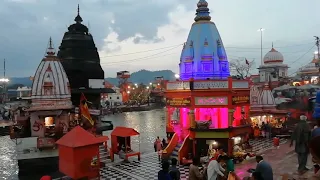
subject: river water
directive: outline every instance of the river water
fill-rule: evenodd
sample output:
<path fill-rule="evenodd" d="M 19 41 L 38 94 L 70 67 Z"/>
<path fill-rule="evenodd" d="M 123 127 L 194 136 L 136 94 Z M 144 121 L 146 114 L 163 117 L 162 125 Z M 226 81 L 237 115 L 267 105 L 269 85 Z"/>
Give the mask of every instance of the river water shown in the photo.
<path fill-rule="evenodd" d="M 127 112 L 125 113 L 106 116 L 103 118 L 113 122 L 114 127 L 119 126 L 131 127 L 140 132 L 140 136 L 136 136 L 131 139 L 132 145 L 132 150 L 139 150 L 140 147 L 140 153 L 148 153 L 154 151 L 153 147 L 153 143 L 156 137 L 156 136 L 165 137 L 165 113 L 163 109 L 156 109 L 156 110 L 136 112 Z M 0 180 L 18 180 L 18 168 L 16 159 L 15 146 L 15 142 L 11 140 L 8 136 L 3 136 L 5 137 L 0 137 Z M 108 131 L 103 133 L 108 136 L 112 131 Z"/>

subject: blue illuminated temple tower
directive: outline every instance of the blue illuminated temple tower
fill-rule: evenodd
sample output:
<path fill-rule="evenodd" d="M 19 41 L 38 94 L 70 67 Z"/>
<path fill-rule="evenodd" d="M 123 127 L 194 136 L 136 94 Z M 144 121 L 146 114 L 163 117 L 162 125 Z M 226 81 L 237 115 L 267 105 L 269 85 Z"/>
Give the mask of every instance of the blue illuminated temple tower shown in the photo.
<path fill-rule="evenodd" d="M 188 37 L 187 41 L 184 45 L 181 55 L 180 60 L 180 80 L 188 80 L 192 78 L 200 80 L 213 79 L 226 79 L 230 74 L 228 61 L 227 57 L 220 35 L 214 22 L 211 21 L 209 9 L 206 0 L 200 0 L 197 4 L 196 17 L 194 18 L 195 22 L 193 23 L 190 31 Z"/>

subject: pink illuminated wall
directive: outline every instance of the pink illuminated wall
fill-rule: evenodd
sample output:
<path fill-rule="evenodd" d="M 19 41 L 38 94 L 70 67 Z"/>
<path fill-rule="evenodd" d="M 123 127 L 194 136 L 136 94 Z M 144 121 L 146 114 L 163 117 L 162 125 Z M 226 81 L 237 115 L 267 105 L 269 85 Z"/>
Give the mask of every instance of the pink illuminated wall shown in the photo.
<path fill-rule="evenodd" d="M 206 121 L 210 120 L 212 121 L 211 128 L 227 128 L 228 126 L 228 108 L 195 108 L 195 120 L 198 121 Z"/>

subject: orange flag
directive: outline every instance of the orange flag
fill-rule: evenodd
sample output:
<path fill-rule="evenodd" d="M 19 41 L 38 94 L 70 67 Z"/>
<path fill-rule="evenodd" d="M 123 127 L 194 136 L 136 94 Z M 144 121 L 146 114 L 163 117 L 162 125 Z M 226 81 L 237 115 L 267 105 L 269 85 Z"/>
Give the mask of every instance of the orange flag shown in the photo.
<path fill-rule="evenodd" d="M 80 110 L 81 116 L 82 116 L 89 121 L 92 126 L 94 125 L 94 121 L 91 117 L 88 106 L 87 105 L 87 100 L 83 93 L 81 94 L 80 103 Z"/>

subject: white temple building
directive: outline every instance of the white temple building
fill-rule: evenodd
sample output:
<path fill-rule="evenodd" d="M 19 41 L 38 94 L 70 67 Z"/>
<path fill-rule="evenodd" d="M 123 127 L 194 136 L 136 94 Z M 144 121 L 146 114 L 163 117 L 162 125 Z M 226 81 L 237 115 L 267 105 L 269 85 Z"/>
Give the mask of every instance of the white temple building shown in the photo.
<path fill-rule="evenodd" d="M 320 83 L 319 78 L 320 70 L 319 61 L 319 57 L 315 54 L 313 59 L 310 63 L 303 67 L 299 69 L 299 70 L 297 73 L 296 79 L 303 81 L 304 81 L 304 84 L 316 84 L 318 85 Z"/>
<path fill-rule="evenodd" d="M 42 110 L 46 109 L 50 110 L 61 109 L 71 109 L 72 107 L 71 96 L 71 92 L 68 78 L 64 69 L 59 59 L 55 56 L 55 52 L 50 40 L 50 45 L 47 51 L 47 55 L 43 58 L 38 67 L 35 74 L 33 81 L 31 92 L 31 99 L 32 101 L 30 110 Z"/>
<path fill-rule="evenodd" d="M 277 87 L 278 86 L 280 81 L 283 79 L 288 77 L 288 65 L 283 63 L 284 59 L 283 55 L 274 48 L 273 49 L 273 44 L 271 50 L 267 53 L 265 55 L 263 59 L 263 64 L 259 66 L 259 82 L 264 84 L 266 82 L 270 82 L 271 88 Z"/>
<path fill-rule="evenodd" d="M 251 87 L 250 96 L 251 104 L 250 108 L 251 120 L 254 125 L 258 125 L 260 126 L 263 122 L 267 122 L 274 123 L 278 117 L 282 118 L 285 116 L 286 112 L 281 110 L 277 110 L 276 108 L 276 104 L 275 99 L 269 86 L 268 83 L 265 83 L 262 89 L 259 85 L 252 85 Z"/>

